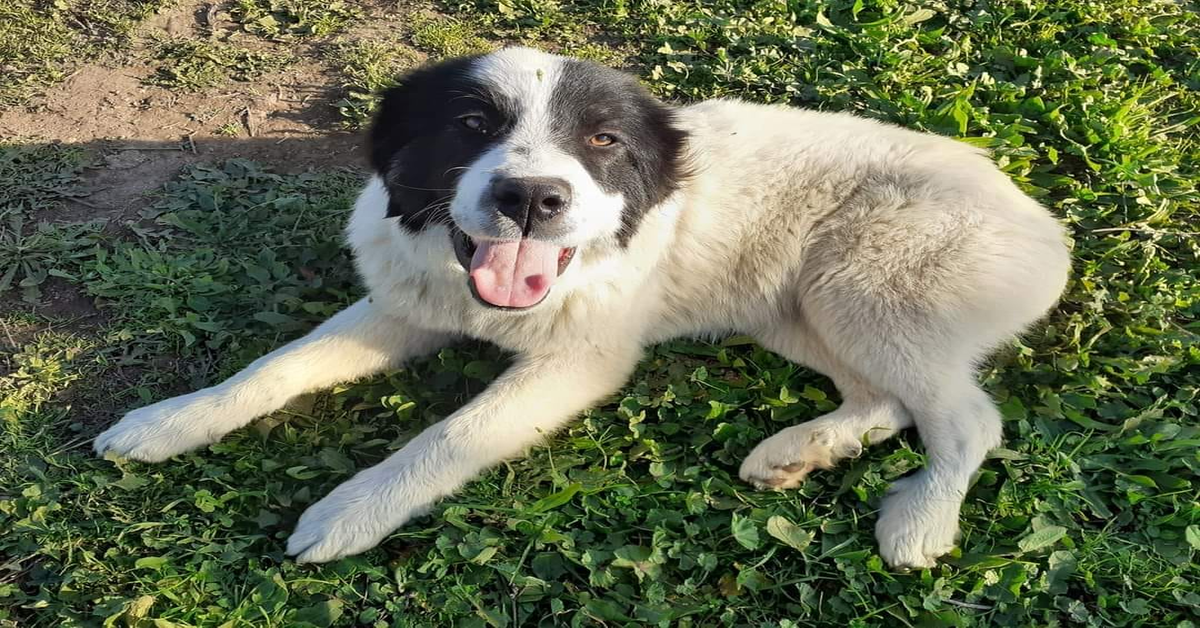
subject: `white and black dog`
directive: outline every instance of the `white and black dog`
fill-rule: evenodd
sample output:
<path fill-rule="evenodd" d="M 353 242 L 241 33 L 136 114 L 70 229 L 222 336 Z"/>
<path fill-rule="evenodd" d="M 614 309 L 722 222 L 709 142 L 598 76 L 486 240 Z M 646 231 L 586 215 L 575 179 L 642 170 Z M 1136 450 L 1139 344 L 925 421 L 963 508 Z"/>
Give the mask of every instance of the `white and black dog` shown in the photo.
<path fill-rule="evenodd" d="M 1070 262 L 1064 231 L 1045 209 L 1022 193 L 982 152 L 963 143 L 847 115 L 722 100 L 675 108 L 651 97 L 632 76 L 593 64 L 519 47 L 417 69 L 386 95 L 369 135 L 373 175 L 356 203 L 347 236 L 370 296 L 221 384 L 133 411 L 95 440 L 96 450 L 154 462 L 211 443 L 303 393 L 375 373 L 464 337 L 485 339 L 516 353 L 515 363 L 483 393 L 376 466 L 360 472 L 303 513 L 286 549 L 301 561 L 326 561 L 367 550 L 489 466 L 521 452 L 624 384 L 648 345 L 681 336 L 747 333 L 764 346 L 831 378 L 845 400 L 835 412 L 783 430 L 759 444 L 741 465 L 740 476 L 757 487 L 794 488 L 812 469 L 828 467 L 915 424 L 927 453 L 927 468 L 895 483 L 882 506 L 875 529 L 882 556 L 895 567 L 926 567 L 954 546 L 960 506 L 974 471 L 1001 440 L 1001 416 L 974 376 L 980 359 L 1044 315 L 1064 290 Z"/>

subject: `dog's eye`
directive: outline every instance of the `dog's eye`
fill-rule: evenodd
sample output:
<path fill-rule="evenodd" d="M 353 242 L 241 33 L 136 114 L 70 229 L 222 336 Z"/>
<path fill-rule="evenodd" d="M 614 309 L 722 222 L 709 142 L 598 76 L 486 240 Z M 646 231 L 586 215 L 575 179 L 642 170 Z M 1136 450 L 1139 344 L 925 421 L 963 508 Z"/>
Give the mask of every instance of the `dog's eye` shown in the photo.
<path fill-rule="evenodd" d="M 459 118 L 462 125 L 468 129 L 485 135 L 488 131 L 487 121 L 483 116 L 477 115 L 466 115 Z"/>
<path fill-rule="evenodd" d="M 589 139 L 589 144 L 598 147 L 605 147 L 610 146 L 616 143 L 617 139 L 614 135 L 603 133 L 592 136 Z"/>

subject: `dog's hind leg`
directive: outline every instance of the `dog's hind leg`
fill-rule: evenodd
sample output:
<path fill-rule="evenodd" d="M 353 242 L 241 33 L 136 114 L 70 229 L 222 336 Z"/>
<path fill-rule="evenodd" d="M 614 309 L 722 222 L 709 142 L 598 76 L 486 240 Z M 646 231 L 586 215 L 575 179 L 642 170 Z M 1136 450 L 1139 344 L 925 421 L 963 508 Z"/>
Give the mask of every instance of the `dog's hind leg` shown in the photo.
<path fill-rule="evenodd" d="M 409 358 L 431 351 L 448 343 L 452 339 L 444 334 L 420 330 L 383 312 L 368 299 L 363 299 L 337 314 L 308 334 L 256 360 L 240 372 L 220 384 L 132 411 L 94 440 L 94 449 L 99 454 L 113 452 L 133 459 L 154 462 L 215 442 L 226 434 L 247 424 L 256 418 L 280 408 L 295 396 L 378 372 Z"/>
<path fill-rule="evenodd" d="M 821 417 L 784 429 L 758 444 L 743 462 L 738 473 L 742 479 L 760 488 L 792 488 L 798 486 L 812 470 L 832 468 L 840 459 L 856 457 L 861 454 L 864 444 L 876 444 L 912 425 L 911 416 L 896 397 L 878 390 L 832 355 L 813 331 L 800 318 L 777 326 L 765 333 L 759 334 L 759 341 L 766 347 L 797 363 L 807 366 L 831 378 L 844 400 L 838 409 Z"/>
<path fill-rule="evenodd" d="M 983 462 L 989 450 L 1001 444 L 1002 436 L 1002 421 L 1000 413 L 986 393 L 977 386 L 966 364 L 958 376 L 944 379 L 935 391 L 914 391 L 905 401 L 917 418 L 917 427 L 926 451 L 927 465 L 924 470 L 895 481 L 882 503 L 876 529 L 881 555 L 893 566 L 920 568 L 932 567 L 938 557 L 950 551 L 957 540 L 959 512 L 973 476 Z"/>
<path fill-rule="evenodd" d="M 926 452 L 927 468 L 895 482 L 882 504 L 876 527 L 882 557 L 892 566 L 921 568 L 932 566 L 938 557 L 951 550 L 957 540 L 959 511 L 972 477 L 990 449 L 1000 444 L 1002 429 L 999 412 L 974 380 L 974 363 L 985 350 L 974 341 L 981 338 L 990 345 L 1001 335 L 980 325 L 964 325 L 959 317 L 941 313 L 935 308 L 915 308 L 910 304 L 879 299 L 856 286 L 833 286 L 811 293 L 805 307 L 817 336 L 862 378 L 870 389 L 899 404 L 915 424 Z"/>
<path fill-rule="evenodd" d="M 973 476 L 990 450 L 1002 441 L 1002 420 L 997 408 L 975 380 L 976 365 L 995 347 L 1023 330 L 1049 309 L 1064 287 L 1068 259 L 1057 228 L 1047 216 L 1024 208 L 974 210 L 971 198 L 947 204 L 903 200 L 894 205 L 877 198 L 860 214 L 851 213 L 827 230 L 822 246 L 809 254 L 811 280 L 798 305 L 814 333 L 833 355 L 876 390 L 896 398 L 911 416 L 926 451 L 926 468 L 895 483 L 883 502 L 875 530 L 881 555 L 892 566 L 926 568 L 955 546 L 959 512 Z"/>

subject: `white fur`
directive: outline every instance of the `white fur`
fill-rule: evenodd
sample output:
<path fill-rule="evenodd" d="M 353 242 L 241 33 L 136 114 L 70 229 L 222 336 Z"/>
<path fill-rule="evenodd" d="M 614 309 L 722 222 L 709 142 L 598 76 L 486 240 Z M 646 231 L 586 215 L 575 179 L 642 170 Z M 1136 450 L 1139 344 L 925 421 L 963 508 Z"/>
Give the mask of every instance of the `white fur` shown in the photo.
<path fill-rule="evenodd" d="M 550 100 L 559 77 L 562 59 L 523 48 L 509 48 L 488 56 L 474 72 L 478 77 L 490 83 L 510 101 L 522 103 L 523 113 L 516 126 L 500 144 L 488 151 L 469 167 L 460 179 L 450 209 L 452 217 L 463 232 L 475 239 L 515 239 L 521 237 L 520 228 L 513 224 L 494 224 L 493 214 L 481 200 L 488 191 L 494 176 L 515 178 L 534 177 L 557 178 L 566 182 L 572 191 L 571 206 L 576 210 L 564 212 L 555 236 L 548 240 L 561 247 L 575 247 L 614 232 L 619 228 L 624 201 L 621 194 L 604 192 L 577 159 L 557 148 L 552 135 Z"/>
<path fill-rule="evenodd" d="M 973 474 L 1001 437 L 1001 416 L 974 379 L 975 363 L 1047 312 L 1062 291 L 1070 263 L 1062 229 L 1044 209 L 1020 192 L 980 151 L 958 142 L 854 117 L 724 100 L 682 108 L 679 116 L 689 135 L 688 157 L 695 174 L 676 195 L 649 212 L 627 248 L 616 246 L 612 231 L 589 231 L 572 264 L 542 304 L 521 314 L 483 308 L 471 298 L 443 226 L 412 235 L 383 218 L 388 193 L 376 178 L 365 186 L 347 231 L 370 296 L 298 341 L 279 349 L 221 385 L 135 411 L 97 438 L 96 449 L 154 461 L 209 443 L 301 393 L 375 372 L 464 335 L 490 340 L 517 353 L 516 363 L 476 399 L 375 467 L 363 471 L 305 512 L 287 546 L 302 561 L 324 561 L 364 551 L 482 470 L 520 452 L 623 384 L 646 346 L 670 337 L 740 331 L 754 335 L 768 348 L 830 376 L 845 400 L 835 412 L 767 438 L 741 466 L 741 477 L 762 487 L 792 487 L 814 468 L 824 468 L 915 423 L 927 451 L 927 468 L 894 484 L 875 526 L 881 554 L 891 565 L 926 568 L 955 544 L 959 508 Z M 553 80 L 557 58 L 520 49 L 495 55 L 486 70 L 523 99 L 538 99 L 541 82 Z M 459 192 L 469 202 L 473 184 L 465 181 Z M 536 115 L 525 127 L 536 135 Z M 471 221 L 460 207 L 459 225 Z"/>

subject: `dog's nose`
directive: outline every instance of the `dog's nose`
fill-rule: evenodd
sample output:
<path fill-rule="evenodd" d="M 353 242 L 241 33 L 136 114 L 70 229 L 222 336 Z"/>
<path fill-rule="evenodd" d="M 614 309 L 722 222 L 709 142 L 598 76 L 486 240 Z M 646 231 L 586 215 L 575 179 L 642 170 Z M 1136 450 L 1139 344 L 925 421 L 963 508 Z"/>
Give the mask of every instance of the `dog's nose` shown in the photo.
<path fill-rule="evenodd" d="M 570 202 L 571 194 L 569 185 L 562 179 L 530 177 L 516 178 L 506 177 L 493 180 L 491 192 L 499 212 L 515 221 L 527 236 L 538 224 L 551 220 L 567 209 Z"/>

